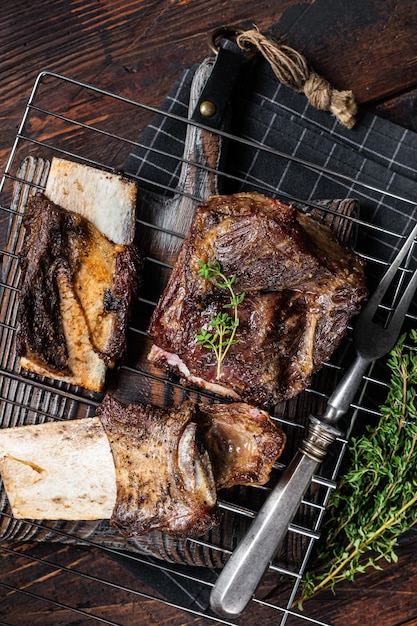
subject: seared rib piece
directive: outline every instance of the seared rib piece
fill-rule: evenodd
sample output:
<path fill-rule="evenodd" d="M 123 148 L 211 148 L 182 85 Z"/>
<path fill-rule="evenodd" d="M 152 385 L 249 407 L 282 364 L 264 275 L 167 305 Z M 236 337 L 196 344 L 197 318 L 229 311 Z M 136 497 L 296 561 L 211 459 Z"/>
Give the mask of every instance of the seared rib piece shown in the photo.
<path fill-rule="evenodd" d="M 263 485 L 268 481 L 273 464 L 280 457 L 285 445 L 286 437 L 282 430 L 275 426 L 268 413 L 245 403 L 199 405 L 202 423 L 204 442 L 209 453 L 217 489 L 227 488 L 237 485 Z"/>
<path fill-rule="evenodd" d="M 108 394 L 97 409 L 95 417 L 10 428 L 0 429 L 0 469 L 14 516 L 19 519 L 28 518 L 62 520 L 112 519 L 113 525 L 126 537 L 143 535 L 156 528 L 177 536 L 197 536 L 216 525 L 220 518 L 216 503 L 216 489 L 244 484 L 262 484 L 267 481 L 274 461 L 281 454 L 285 441 L 285 434 L 275 426 L 267 413 L 244 403 L 209 405 L 186 403 L 181 407 L 161 409 L 139 404 L 123 404 Z"/>
<path fill-rule="evenodd" d="M 116 471 L 117 497 L 111 520 L 112 525 L 124 536 L 140 535 L 158 529 L 177 537 L 199 536 L 219 522 L 219 514 L 216 503 L 216 491 L 208 453 L 201 449 L 196 418 L 197 406 L 187 402 L 172 411 L 135 404 L 124 405 L 108 394 L 97 411 L 109 440 Z"/>
<path fill-rule="evenodd" d="M 77 213 L 63 209 L 39 193 L 29 200 L 24 216 L 25 238 L 21 257 L 22 273 L 17 348 L 22 366 L 47 376 L 59 378 L 97 391 L 101 390 L 106 367 L 112 367 L 124 356 L 126 348 L 126 334 L 131 307 L 137 291 L 142 263 L 141 257 L 133 245 L 113 244 L 91 222 Z"/>
<path fill-rule="evenodd" d="M 154 342 L 148 358 L 157 365 L 179 374 L 185 383 L 193 383 L 212 391 L 254 404 L 267 406 L 295 396 L 310 383 L 311 376 L 331 355 L 345 333 L 350 319 L 357 312 L 366 292 L 363 268 L 357 256 L 338 242 L 329 229 L 291 206 L 256 193 L 241 193 L 229 196 L 213 196 L 199 206 L 166 288 L 151 318 L 149 333 Z M 222 365 L 220 378 L 217 378 L 216 358 L 212 350 L 203 347 L 195 340 L 202 328 L 209 328 L 211 318 L 221 312 L 227 301 L 225 292 L 199 274 L 199 261 L 206 262 L 220 261 L 223 275 L 236 277 L 233 287 L 236 294 L 247 294 L 238 309 L 240 323 L 235 337 L 239 343 L 231 346 Z"/>

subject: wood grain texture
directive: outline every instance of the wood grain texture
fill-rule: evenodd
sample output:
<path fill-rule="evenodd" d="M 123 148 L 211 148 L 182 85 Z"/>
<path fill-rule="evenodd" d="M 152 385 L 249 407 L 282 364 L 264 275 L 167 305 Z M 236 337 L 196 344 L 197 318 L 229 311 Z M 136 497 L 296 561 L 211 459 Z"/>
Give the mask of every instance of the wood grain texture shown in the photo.
<path fill-rule="evenodd" d="M 183 68 L 200 61 L 208 53 L 207 36 L 214 28 L 225 23 L 246 27 L 256 23 L 260 29 L 298 49 L 305 54 L 314 67 L 339 88 L 353 88 L 359 103 L 372 103 L 407 92 L 414 87 L 417 46 L 415 35 L 417 11 L 412 1 L 400 2 L 389 1 L 375 2 L 368 0 L 299 2 L 288 0 L 273 3 L 258 2 L 255 10 L 250 2 L 237 0 L 216 2 L 200 0 L 173 2 L 161 0 L 155 2 L 135 1 L 128 2 L 105 0 L 85 2 L 81 0 L 60 1 L 22 0 L 16 4 L 6 2 L 1 24 L 0 91 L 1 116 L 0 121 L 0 161 L 4 164 L 37 72 L 48 69 L 148 103 L 159 104 Z M 119 131 L 130 121 L 120 120 Z"/>
<path fill-rule="evenodd" d="M 208 52 L 207 35 L 214 28 L 225 24 L 249 27 L 254 23 L 264 32 L 284 41 L 304 53 L 315 69 L 338 88 L 352 89 L 361 105 L 407 128 L 415 128 L 417 116 L 417 4 L 412 0 L 277 0 L 273 2 L 246 0 L 19 0 L 3 3 L 0 32 L 0 175 L 4 168 L 36 76 L 43 70 L 50 70 L 152 105 L 159 105 L 169 88 L 184 68 L 201 61 Z M 0 621 L 12 625 L 89 625 L 103 622 L 128 626 L 139 625 L 205 626 L 216 623 L 152 599 L 153 591 L 99 550 L 66 546 L 24 543 L 0 546 Z M 416 578 L 417 574 L 417 538 L 411 532 L 399 549 L 399 564 L 387 565 L 382 572 L 372 572 L 352 583 L 341 584 L 336 596 L 326 593 L 306 603 L 306 613 L 311 617 L 340 626 L 417 626 Z M 89 119 L 110 118 L 115 133 L 130 136 L 134 125 L 136 135 L 147 120 L 122 117 L 107 104 L 99 105 L 92 99 L 75 102 L 79 117 Z M 261 621 L 267 626 L 277 624 L 274 615 L 257 608 L 244 620 L 248 626 Z M 65 111 L 70 104 L 51 88 L 47 96 L 50 102 Z M 5 234 L 4 219 L 0 223 L 0 238 Z M 46 138 L 49 129 L 42 129 Z M 71 570 L 84 573 L 74 575 Z"/>

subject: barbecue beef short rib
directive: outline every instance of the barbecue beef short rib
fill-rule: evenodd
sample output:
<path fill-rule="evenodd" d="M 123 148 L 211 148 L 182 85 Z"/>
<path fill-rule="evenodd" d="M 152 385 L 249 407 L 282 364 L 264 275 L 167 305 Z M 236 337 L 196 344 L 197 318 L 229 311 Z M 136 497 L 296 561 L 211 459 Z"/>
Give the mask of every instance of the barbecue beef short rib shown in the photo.
<path fill-rule="evenodd" d="M 113 367 L 124 358 L 126 351 L 126 337 L 131 309 L 141 281 L 143 259 L 135 246 L 116 244 L 110 241 L 87 219 L 79 214 L 56 205 L 40 192 L 29 199 L 24 215 L 25 237 L 20 259 L 22 271 L 17 340 L 17 350 L 22 366 L 42 374 L 98 391 L 102 389 L 105 367 Z"/>
<path fill-rule="evenodd" d="M 257 193 L 240 193 L 227 196 L 213 196 L 199 206 L 167 285 L 151 318 L 149 334 L 154 343 L 148 358 L 157 366 L 179 374 L 184 384 L 194 384 L 224 396 L 262 406 L 271 405 L 295 396 L 308 386 L 312 376 L 332 354 L 345 334 L 351 317 L 358 312 L 362 300 L 367 293 L 362 261 L 351 250 L 340 244 L 327 226 L 292 206 Z M 228 277 L 235 275 L 234 292 L 246 294 L 238 308 L 239 324 L 235 338 L 237 342 L 229 348 L 218 379 L 216 359 L 213 351 L 202 346 L 196 339 L 202 328 L 210 329 L 210 318 L 225 310 L 229 294 L 199 274 L 200 262 L 219 262 L 224 275 Z"/>
<path fill-rule="evenodd" d="M 175 537 L 200 536 L 220 522 L 220 516 L 216 490 L 237 485 L 262 485 L 268 481 L 274 463 L 284 450 L 286 435 L 274 423 L 267 412 L 245 403 L 199 404 L 187 401 L 178 406 L 167 408 L 135 403 L 124 404 L 108 393 L 96 411 L 108 439 L 115 467 L 116 483 L 116 500 L 111 517 L 111 524 L 123 535 L 129 537 L 143 535 L 153 530 L 160 530 Z"/>

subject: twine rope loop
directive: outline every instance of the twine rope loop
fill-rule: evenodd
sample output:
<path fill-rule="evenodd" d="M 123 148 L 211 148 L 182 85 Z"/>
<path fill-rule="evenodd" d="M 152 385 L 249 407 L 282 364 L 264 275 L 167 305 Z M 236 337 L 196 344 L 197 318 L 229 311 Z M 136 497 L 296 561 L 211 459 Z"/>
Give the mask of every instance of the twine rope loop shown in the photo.
<path fill-rule="evenodd" d="M 239 34 L 236 39 L 238 46 L 245 50 L 257 49 L 268 62 L 280 82 L 289 88 L 299 93 L 304 93 L 311 105 L 318 109 L 331 111 L 341 123 L 349 129 L 353 127 L 356 121 L 357 105 L 352 91 L 338 91 L 326 80 L 320 76 L 311 68 L 303 55 L 289 46 L 282 45 L 260 33 L 258 29 L 254 28 Z"/>

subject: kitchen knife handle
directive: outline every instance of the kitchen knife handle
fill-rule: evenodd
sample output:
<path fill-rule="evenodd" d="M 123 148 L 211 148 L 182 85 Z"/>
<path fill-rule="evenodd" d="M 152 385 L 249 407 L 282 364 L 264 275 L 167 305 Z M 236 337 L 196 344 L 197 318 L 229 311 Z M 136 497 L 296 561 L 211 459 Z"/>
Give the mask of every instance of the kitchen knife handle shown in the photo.
<path fill-rule="evenodd" d="M 329 445 L 340 433 L 333 427 L 323 423 L 315 417 L 311 417 L 309 430 L 307 435 L 301 444 L 299 450 L 260 510 L 245 536 L 231 555 L 212 590 L 210 600 L 211 607 L 220 617 L 233 618 L 241 614 L 252 597 L 264 573 L 282 542 L 304 495 L 319 464 L 324 457 Z"/>

